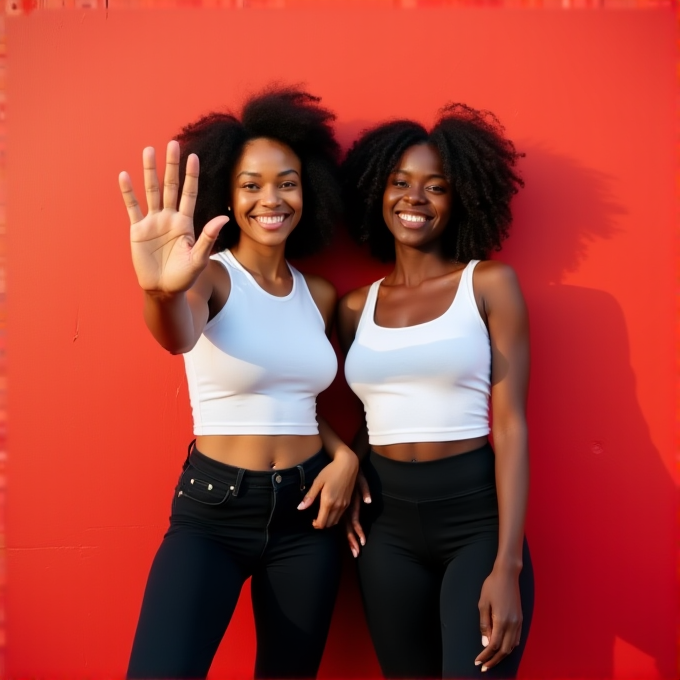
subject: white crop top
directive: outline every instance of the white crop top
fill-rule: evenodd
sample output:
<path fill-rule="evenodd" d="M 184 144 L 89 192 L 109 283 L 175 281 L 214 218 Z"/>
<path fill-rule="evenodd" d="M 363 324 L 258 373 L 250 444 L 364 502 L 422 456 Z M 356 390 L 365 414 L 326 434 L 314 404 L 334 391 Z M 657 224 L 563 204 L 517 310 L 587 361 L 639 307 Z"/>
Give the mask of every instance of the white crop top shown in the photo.
<path fill-rule="evenodd" d="M 364 404 L 370 444 L 385 445 L 400 443 L 449 441 L 478 437 L 489 433 L 489 407 L 491 356 L 489 334 L 477 308 L 473 292 L 472 273 L 478 261 L 472 260 L 463 270 L 457 292 L 451 305 L 444 314 L 428 322 L 401 328 L 379 327 L 374 320 L 377 297 L 381 280 L 371 285 L 359 323 L 355 338 L 346 358 L 345 373 L 348 384 Z"/>
<path fill-rule="evenodd" d="M 261 288 L 250 273 L 226 250 L 211 257 L 227 268 L 231 281 L 231 292 L 223 308 L 207 324 L 195 347 L 184 355 L 195 435 L 288 434 L 317 435 L 316 396 L 330 385 L 337 371 L 337 359 L 325 332 L 323 319 L 300 272 L 288 264 L 293 278 L 292 291 L 284 297 L 273 296 Z"/>

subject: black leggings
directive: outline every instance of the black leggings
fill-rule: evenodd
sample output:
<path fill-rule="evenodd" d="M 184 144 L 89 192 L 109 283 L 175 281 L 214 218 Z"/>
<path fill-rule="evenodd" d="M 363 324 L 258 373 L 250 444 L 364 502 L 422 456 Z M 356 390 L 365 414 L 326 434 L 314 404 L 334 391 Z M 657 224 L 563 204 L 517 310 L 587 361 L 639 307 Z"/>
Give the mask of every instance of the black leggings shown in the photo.
<path fill-rule="evenodd" d="M 236 468 L 208 458 L 194 449 L 188 458 L 174 494 L 170 525 L 151 567 L 130 660 L 128 678 L 205 678 L 235 607 L 244 581 L 252 575 L 252 597 L 257 639 L 255 678 L 310 678 L 316 675 L 322 656 L 339 582 L 339 543 L 334 529 L 314 530 L 311 522 L 318 512 L 318 503 L 303 512 L 296 509 L 311 483 L 330 460 L 323 451 L 293 469 L 259 472 Z"/>
<path fill-rule="evenodd" d="M 523 615 L 521 644 L 507 657 L 483 675 L 473 661 L 482 650 L 478 603 L 483 582 L 492 570 L 498 546 L 498 517 L 493 450 L 489 444 L 474 451 L 431 462 L 413 463 L 396 462 L 372 452 L 364 464 L 364 472 L 370 485 L 373 502 L 362 510 L 362 520 L 367 531 L 367 542 L 357 562 L 368 624 L 383 674 L 388 678 L 512 678 L 516 676 L 530 626 L 533 607 L 533 574 L 529 553 L 525 541 L 520 586 Z"/>

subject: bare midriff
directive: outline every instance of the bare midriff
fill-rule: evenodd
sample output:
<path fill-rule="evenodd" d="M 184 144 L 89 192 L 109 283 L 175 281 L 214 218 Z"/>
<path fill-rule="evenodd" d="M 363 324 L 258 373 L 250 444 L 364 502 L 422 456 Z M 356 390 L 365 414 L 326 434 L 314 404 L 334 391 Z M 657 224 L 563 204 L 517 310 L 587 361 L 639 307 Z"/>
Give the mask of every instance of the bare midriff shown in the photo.
<path fill-rule="evenodd" d="M 404 443 L 376 446 L 370 446 L 374 451 L 384 457 L 401 462 L 424 462 L 437 460 L 469 452 L 484 446 L 489 439 L 485 436 L 462 440 L 439 442 L 426 442 Z"/>
<path fill-rule="evenodd" d="M 262 471 L 294 467 L 308 459 L 318 452 L 322 446 L 321 437 L 317 435 L 202 435 L 196 437 L 196 448 L 203 454 L 213 459 L 229 465 L 250 470 Z"/>

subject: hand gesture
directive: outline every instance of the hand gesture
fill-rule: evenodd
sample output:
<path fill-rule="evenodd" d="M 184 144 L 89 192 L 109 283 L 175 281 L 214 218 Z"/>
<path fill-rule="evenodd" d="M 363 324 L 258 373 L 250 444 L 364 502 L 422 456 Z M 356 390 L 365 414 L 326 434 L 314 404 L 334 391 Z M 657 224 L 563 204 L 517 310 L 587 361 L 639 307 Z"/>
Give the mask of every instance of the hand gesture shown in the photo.
<path fill-rule="evenodd" d="M 522 626 L 522 615 L 518 576 L 510 573 L 498 572 L 494 570 L 485 581 L 483 585 L 479 602 L 480 620 L 480 628 L 484 649 L 475 660 L 475 665 L 481 665 L 481 672 L 485 671 L 496 665 L 519 645 Z"/>
<path fill-rule="evenodd" d="M 352 553 L 355 558 L 359 556 L 360 546 L 366 545 L 366 537 L 360 522 L 360 504 L 362 499 L 365 504 L 370 504 L 372 500 L 368 483 L 362 471 L 360 469 L 357 476 L 350 506 L 344 517 L 344 521 L 347 539 Z"/>
<path fill-rule="evenodd" d="M 312 523 L 315 528 L 320 529 L 333 526 L 339 521 L 349 504 L 353 490 L 358 469 L 358 459 L 352 451 L 345 447 L 345 451 L 337 451 L 333 460 L 319 473 L 302 502 L 298 506 L 298 510 L 303 510 L 311 506 L 317 496 L 320 495 L 320 507 L 318 516 Z"/>
<path fill-rule="evenodd" d="M 221 229 L 228 220 L 227 216 L 218 216 L 206 224 L 197 240 L 194 234 L 193 215 L 198 191 L 199 159 L 194 153 L 187 158 L 185 181 L 178 210 L 177 203 L 179 180 L 179 162 L 180 154 L 178 141 L 170 141 L 167 148 L 162 206 L 155 159 L 155 151 L 151 146 L 143 150 L 144 181 L 148 213 L 144 216 L 133 191 L 131 181 L 127 172 L 122 172 L 119 177 L 119 184 L 131 223 L 130 234 L 133 264 L 140 285 L 146 292 L 171 294 L 185 291 L 190 288 L 207 265 L 212 247 Z"/>

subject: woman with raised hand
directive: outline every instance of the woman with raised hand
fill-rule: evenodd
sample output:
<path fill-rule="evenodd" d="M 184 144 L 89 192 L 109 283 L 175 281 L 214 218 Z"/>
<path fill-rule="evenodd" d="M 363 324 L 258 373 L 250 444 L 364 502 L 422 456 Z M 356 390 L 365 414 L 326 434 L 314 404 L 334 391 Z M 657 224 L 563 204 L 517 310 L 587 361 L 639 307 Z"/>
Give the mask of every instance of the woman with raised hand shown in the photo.
<path fill-rule="evenodd" d="M 244 581 L 252 575 L 252 597 L 257 637 L 256 678 L 307 678 L 316 676 L 326 640 L 339 580 L 339 554 L 334 527 L 349 503 L 358 465 L 356 457 L 316 415 L 316 396 L 332 382 L 338 365 L 327 335 L 336 300 L 334 288 L 323 279 L 300 273 L 285 260 L 314 252 L 326 243 L 341 207 L 335 166 L 339 151 L 330 125 L 335 116 L 319 105 L 319 99 L 294 88 L 276 88 L 248 99 L 239 117 L 215 112 L 189 125 L 168 145 L 162 197 L 152 147 L 143 150 L 144 178 L 148 210 L 145 216 L 135 198 L 129 176 L 122 172 L 118 181 L 130 216 L 133 265 L 144 294 L 144 315 L 149 330 L 164 349 L 184 356 L 195 434 L 173 497 L 170 524 L 150 570 L 128 669 L 128 678 L 204 678 L 235 608 Z"/>
<path fill-rule="evenodd" d="M 359 520 L 358 497 L 347 522 L 348 541 L 357 561 L 367 620 L 382 669 L 387 678 L 476 677 L 481 671 L 491 677 L 515 677 L 526 641 L 533 607 L 533 575 L 524 534 L 529 475 L 528 442 L 525 409 L 529 370 L 528 316 L 516 277 L 510 266 L 484 258 L 500 247 L 511 221 L 510 200 L 523 183 L 514 169 L 519 156 L 493 114 L 455 103 L 444 108 L 431 131 L 410 120 L 393 121 L 366 131 L 349 151 L 343 167 L 348 225 L 359 240 L 368 241 L 372 254 L 395 265 L 384 279 L 345 295 L 339 306 L 339 334 L 347 355 L 345 370 L 347 382 L 365 405 L 369 449 L 357 484 L 365 501 Z"/>

